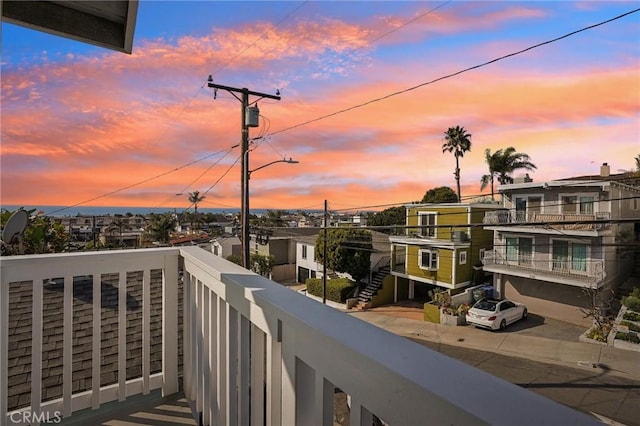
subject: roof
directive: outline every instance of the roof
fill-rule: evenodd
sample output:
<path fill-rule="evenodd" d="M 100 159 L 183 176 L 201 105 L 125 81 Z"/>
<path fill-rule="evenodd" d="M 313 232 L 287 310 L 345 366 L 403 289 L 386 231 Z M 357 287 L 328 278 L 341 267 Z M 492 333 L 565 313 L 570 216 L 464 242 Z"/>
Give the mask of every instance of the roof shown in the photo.
<path fill-rule="evenodd" d="M 137 18 L 138 0 L 106 1 L 5 1 L 1 2 L 2 20 L 13 24 L 94 45 L 126 53 L 132 53 L 134 33 Z"/>
<path fill-rule="evenodd" d="M 471 207 L 469 208 L 488 209 L 495 209 L 497 204 L 485 203 L 408 203 L 410 204 L 405 204 L 405 208 L 419 208 L 423 207 L 436 208 L 464 208 Z"/>
<path fill-rule="evenodd" d="M 497 188 L 500 193 L 512 190 L 534 188 L 571 187 L 569 186 L 584 187 L 592 186 L 601 187 L 606 187 L 612 184 L 631 189 L 640 189 L 640 173 L 636 172 L 627 172 L 604 177 L 599 175 L 588 175 L 558 179 L 554 180 L 537 182 L 527 182 L 501 185 Z"/>

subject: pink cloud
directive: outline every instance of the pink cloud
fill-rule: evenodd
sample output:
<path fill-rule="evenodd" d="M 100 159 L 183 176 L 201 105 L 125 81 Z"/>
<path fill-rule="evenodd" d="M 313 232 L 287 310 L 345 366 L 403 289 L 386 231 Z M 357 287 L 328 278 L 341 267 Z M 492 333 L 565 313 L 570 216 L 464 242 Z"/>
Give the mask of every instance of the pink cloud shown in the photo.
<path fill-rule="evenodd" d="M 415 60 L 410 63 L 375 63 L 365 52 L 376 35 L 407 20 L 392 18 L 354 25 L 330 19 L 321 25 L 307 20 L 286 29 L 263 24 L 198 37 L 182 37 L 173 45 L 163 40 L 142 42 L 133 55 L 107 54 L 97 58 L 72 57 L 68 62 L 52 63 L 19 72 L 2 72 L 2 116 L 3 204 L 19 204 L 27 192 L 36 204 L 72 204 L 163 175 L 144 184 L 94 201 L 103 205 L 154 205 L 174 196 L 197 178 L 190 190 L 207 190 L 238 156 L 238 148 L 208 173 L 217 156 L 164 176 L 170 171 L 213 152 L 224 151 L 240 141 L 240 104 L 223 90 L 214 101 L 210 89 L 203 87 L 207 74 L 221 65 L 233 70 L 269 70 L 268 78 L 262 73 L 255 79 L 275 78 L 285 88 L 281 102 L 259 101 L 261 113 L 269 119 L 274 135 L 251 154 L 252 168 L 289 155 L 302 162 L 298 165 L 279 165 L 261 170 L 252 181 L 252 205 L 257 208 L 298 207 L 321 203 L 324 198 L 360 205 L 382 202 L 404 202 L 419 199 L 430 186 L 453 186 L 454 157 L 441 151 L 442 134 L 449 126 L 464 125 L 473 135 L 473 150 L 461 160 L 463 194 L 479 194 L 479 178 L 485 171 L 483 151 L 511 146 L 530 155 L 539 168 L 533 175 L 538 180 L 575 172 L 593 173 L 592 166 L 607 160 L 615 168 L 628 168 L 629 158 L 637 153 L 640 81 L 634 57 L 625 66 L 606 64 L 586 70 L 518 70 L 505 63 L 432 84 L 300 127 L 288 128 L 413 86 L 461 68 L 456 62 Z M 477 17 L 474 3 L 464 9 L 442 10 L 383 40 L 388 45 L 419 33 L 446 33 L 499 25 L 519 19 L 545 17 L 540 9 L 511 7 Z M 239 170 L 237 165 L 208 195 L 208 203 L 239 205 Z M 295 76 L 288 67 L 305 62 L 324 63 L 314 78 L 341 75 L 347 67 L 353 79 L 337 79 L 331 84 L 307 86 L 309 75 Z M 46 163 L 38 188 L 47 189 L 33 194 L 37 179 L 21 172 L 21 161 Z M 574 155 L 572 170 L 548 153 L 559 146 Z M 363 53 L 355 59 L 363 67 L 353 68 L 340 55 L 355 49 Z M 487 44 L 489 53 L 511 49 L 510 45 Z M 265 129 L 251 129 L 252 137 Z"/>

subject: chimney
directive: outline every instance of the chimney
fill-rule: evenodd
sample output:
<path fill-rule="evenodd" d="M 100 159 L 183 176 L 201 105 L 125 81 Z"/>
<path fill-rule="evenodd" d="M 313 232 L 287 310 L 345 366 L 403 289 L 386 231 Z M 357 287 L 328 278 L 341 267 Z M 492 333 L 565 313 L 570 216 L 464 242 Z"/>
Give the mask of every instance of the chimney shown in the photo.
<path fill-rule="evenodd" d="M 529 183 L 533 181 L 528 174 L 524 174 L 526 175 L 520 175 L 514 178 L 514 183 Z"/>
<path fill-rule="evenodd" d="M 610 175 L 610 167 L 607 162 L 603 163 L 600 169 L 600 176 L 603 177 L 609 177 Z"/>

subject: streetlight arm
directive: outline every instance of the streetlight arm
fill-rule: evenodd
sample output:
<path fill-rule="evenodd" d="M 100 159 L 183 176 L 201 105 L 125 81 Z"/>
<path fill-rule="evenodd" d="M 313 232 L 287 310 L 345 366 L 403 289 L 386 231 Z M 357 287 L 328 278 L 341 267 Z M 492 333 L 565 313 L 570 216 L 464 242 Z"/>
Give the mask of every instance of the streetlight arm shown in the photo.
<path fill-rule="evenodd" d="M 252 170 L 247 171 L 249 178 L 251 174 L 256 171 L 277 163 L 282 163 L 297 164 L 300 162 L 299 161 L 288 158 L 290 159 L 286 159 L 276 160 L 271 162 L 263 165 Z"/>

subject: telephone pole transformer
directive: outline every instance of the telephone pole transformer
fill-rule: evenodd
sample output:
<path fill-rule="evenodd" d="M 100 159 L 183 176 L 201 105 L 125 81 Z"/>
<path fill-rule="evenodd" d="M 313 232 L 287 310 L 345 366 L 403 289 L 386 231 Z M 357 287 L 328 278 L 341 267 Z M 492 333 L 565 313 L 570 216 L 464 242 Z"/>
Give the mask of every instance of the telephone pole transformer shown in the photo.
<path fill-rule="evenodd" d="M 241 102 L 241 132 L 242 136 L 241 145 L 241 232 L 242 258 L 242 264 L 246 269 L 250 269 L 249 241 L 250 237 L 249 218 L 249 194 L 248 187 L 249 165 L 249 127 L 257 127 L 257 108 L 250 108 L 249 97 L 254 96 L 259 97 L 253 103 L 264 98 L 280 100 L 280 96 L 251 91 L 246 88 L 238 88 L 216 84 L 214 84 L 211 74 L 208 79 L 208 87 L 214 89 L 214 99 L 218 89 L 224 90 L 230 93 Z"/>

